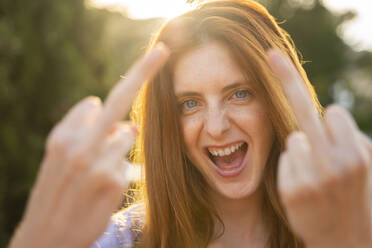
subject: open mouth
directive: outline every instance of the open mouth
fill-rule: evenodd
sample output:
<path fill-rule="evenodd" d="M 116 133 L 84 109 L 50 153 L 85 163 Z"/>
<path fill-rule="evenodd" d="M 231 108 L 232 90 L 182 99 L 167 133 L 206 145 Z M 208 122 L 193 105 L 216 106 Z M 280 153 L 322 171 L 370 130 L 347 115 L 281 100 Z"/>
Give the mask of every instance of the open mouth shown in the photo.
<path fill-rule="evenodd" d="M 206 148 L 210 161 L 213 163 L 214 167 L 221 176 L 227 177 L 236 176 L 241 173 L 244 168 L 246 163 L 245 159 L 248 148 L 248 144 L 245 142 L 241 142 L 222 148 Z"/>

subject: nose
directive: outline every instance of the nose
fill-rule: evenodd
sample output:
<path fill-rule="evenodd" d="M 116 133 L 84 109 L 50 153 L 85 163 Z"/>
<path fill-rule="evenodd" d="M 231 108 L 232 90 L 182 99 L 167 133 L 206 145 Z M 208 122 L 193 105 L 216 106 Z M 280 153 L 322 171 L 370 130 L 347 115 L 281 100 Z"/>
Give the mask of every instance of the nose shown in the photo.
<path fill-rule="evenodd" d="M 206 131 L 212 138 L 217 139 L 218 139 L 222 138 L 230 127 L 230 122 L 227 115 L 227 112 L 223 109 L 217 106 L 211 108 L 209 108 L 205 117 L 205 124 L 204 126 Z"/>

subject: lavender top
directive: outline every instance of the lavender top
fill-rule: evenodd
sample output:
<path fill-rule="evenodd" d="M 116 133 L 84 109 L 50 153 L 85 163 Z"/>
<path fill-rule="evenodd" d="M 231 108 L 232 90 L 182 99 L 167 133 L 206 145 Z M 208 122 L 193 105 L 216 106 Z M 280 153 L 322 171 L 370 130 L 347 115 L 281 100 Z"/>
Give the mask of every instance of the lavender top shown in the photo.
<path fill-rule="evenodd" d="M 144 209 L 144 205 L 134 205 L 130 207 L 113 215 L 108 226 L 105 231 L 101 236 L 90 248 L 129 248 L 133 247 L 134 241 L 139 233 L 139 226 L 143 223 Z"/>

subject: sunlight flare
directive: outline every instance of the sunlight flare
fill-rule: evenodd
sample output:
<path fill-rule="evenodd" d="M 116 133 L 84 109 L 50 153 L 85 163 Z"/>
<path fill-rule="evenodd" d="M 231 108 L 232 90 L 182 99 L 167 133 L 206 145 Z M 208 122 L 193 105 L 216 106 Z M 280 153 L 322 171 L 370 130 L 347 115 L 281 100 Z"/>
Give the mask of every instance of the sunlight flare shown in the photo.
<path fill-rule="evenodd" d="M 186 3 L 186 0 L 159 0 L 155 1 L 147 0 L 90 0 L 89 4 L 94 7 L 103 8 L 108 8 L 118 10 L 127 10 L 129 16 L 138 19 L 155 18 L 153 17 L 171 18 L 179 15 L 191 9 L 191 5 Z"/>

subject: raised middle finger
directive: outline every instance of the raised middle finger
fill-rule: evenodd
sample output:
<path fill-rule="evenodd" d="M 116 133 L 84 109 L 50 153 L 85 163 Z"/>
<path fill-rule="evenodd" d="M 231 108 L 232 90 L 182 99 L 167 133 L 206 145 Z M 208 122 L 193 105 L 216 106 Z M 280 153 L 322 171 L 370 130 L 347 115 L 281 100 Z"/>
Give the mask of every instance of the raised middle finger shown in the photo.
<path fill-rule="evenodd" d="M 104 139 L 114 123 L 121 120 L 128 113 L 140 87 L 145 80 L 153 77 L 158 70 L 164 65 L 169 55 L 169 50 L 162 44 L 158 44 L 153 50 L 138 61 L 134 65 L 128 72 L 126 77 L 119 81 L 117 85 L 111 90 L 104 104 L 104 107 L 102 113 L 98 119 L 96 129 L 93 134 L 92 141 L 94 143 L 98 143 Z"/>
<path fill-rule="evenodd" d="M 286 56 L 277 50 L 270 50 L 268 53 L 270 66 L 279 78 L 280 82 L 285 94 L 287 97 L 295 115 L 301 129 L 307 136 L 313 151 L 320 158 L 324 157 L 325 153 L 329 152 L 329 142 L 328 137 L 318 112 L 315 108 L 312 100 L 303 80 L 293 65 Z"/>

